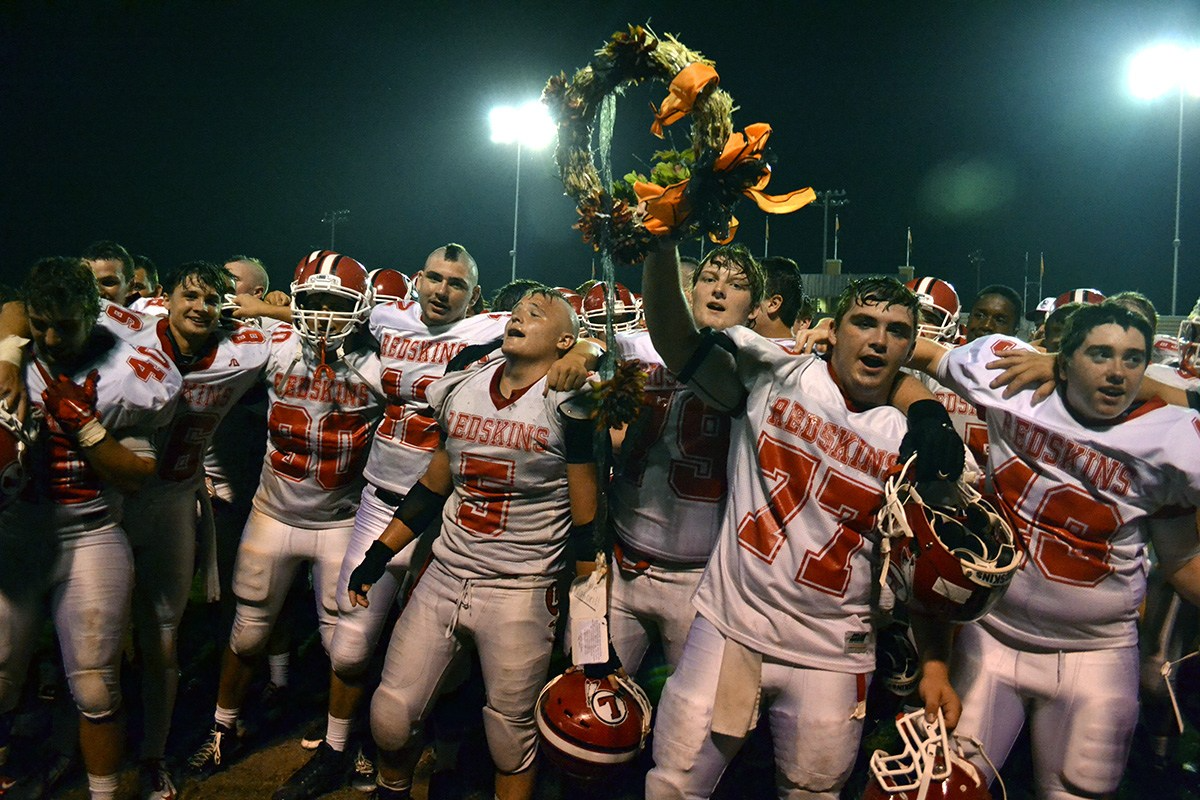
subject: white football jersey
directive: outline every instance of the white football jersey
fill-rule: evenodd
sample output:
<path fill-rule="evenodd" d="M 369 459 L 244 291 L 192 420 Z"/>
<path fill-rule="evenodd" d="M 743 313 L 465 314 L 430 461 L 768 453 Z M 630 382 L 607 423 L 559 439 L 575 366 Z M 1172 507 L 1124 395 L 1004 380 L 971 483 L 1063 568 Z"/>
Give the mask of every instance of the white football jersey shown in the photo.
<path fill-rule="evenodd" d="M 269 338 L 262 330 L 248 326 L 239 326 L 236 330 L 218 329 L 211 347 L 195 361 L 190 361 L 178 352 L 169 332 L 169 323 L 165 317 L 138 320 L 147 323 L 136 329 L 128 326 L 134 318 L 124 317 L 125 334 L 129 342 L 158 348 L 172 359 L 183 376 L 183 389 L 174 420 L 156 433 L 154 443 L 159 456 L 157 478 L 162 481 L 176 483 L 202 480 L 204 457 L 215 432 L 227 413 L 246 391 L 258 381 L 270 352 Z M 105 313 L 113 320 L 113 311 L 128 311 L 110 303 Z"/>
<path fill-rule="evenodd" d="M 557 406 L 570 395 L 554 391 L 544 397 L 545 377 L 506 400 L 498 389 L 505 361 L 494 360 L 449 374 L 429 386 L 428 399 L 445 434 L 445 445 L 454 479 L 454 490 L 443 510 L 441 533 L 434 543 L 432 553 L 453 575 L 462 579 L 526 576 L 556 579 L 564 564 L 565 547 L 572 522 L 567 484 L 564 423 Z"/>
<path fill-rule="evenodd" d="M 1137 610 L 1145 593 L 1147 524 L 1150 515 L 1189 513 L 1200 501 L 1200 416 L 1188 409 L 1169 407 L 1156 400 L 1142 404 L 1112 425 L 1091 427 L 1081 424 L 1067 411 L 1060 392 L 1035 406 L 1029 391 L 1004 400 L 1002 390 L 988 387 L 997 372 L 984 366 L 1005 350 L 1029 346 L 1011 337 L 988 336 L 947 353 L 939 365 L 938 379 L 988 411 L 991 473 L 998 499 L 1027 551 L 1027 559 L 997 606 L 979 624 L 1014 646 L 1059 650 L 1094 650 L 1136 645 Z"/>
<path fill-rule="evenodd" d="M 724 634 L 765 655 L 790 664 L 842 672 L 868 673 L 874 669 L 874 638 L 870 619 L 873 548 L 864 535 L 872 530 L 887 473 L 896 464 L 898 447 L 907 427 L 905 418 L 895 407 L 883 406 L 861 411 L 850 408 L 822 358 L 790 355 L 742 326 L 724 331 L 737 346 L 737 374 L 748 392 L 744 413 L 732 417 L 727 508 L 719 541 L 694 599 L 699 612 Z"/>
<path fill-rule="evenodd" d="M 1186 390 L 1192 390 L 1200 388 L 1200 379 L 1190 373 L 1178 368 L 1164 363 L 1153 363 L 1147 367 L 1146 376 L 1166 385 Z"/>
<path fill-rule="evenodd" d="M 1153 345 L 1150 356 L 1151 363 L 1155 365 L 1165 365 L 1171 367 L 1178 367 L 1182 354 L 1182 346 L 1180 340 L 1173 336 L 1158 334 L 1153 338 Z"/>
<path fill-rule="evenodd" d="M 253 506 L 269 516 L 293 526 L 315 528 L 353 518 L 363 486 L 362 468 L 367 456 L 372 429 L 383 412 L 379 357 L 367 349 L 356 350 L 328 363 L 333 379 L 319 375 L 319 355 L 287 324 L 271 331 L 271 352 L 264 371 L 269 399 L 267 452 Z"/>
<path fill-rule="evenodd" d="M 728 413 L 710 407 L 668 371 L 645 330 L 615 335 L 622 360 L 639 360 L 648 374 L 639 418 L 628 427 L 621 451 L 620 464 L 608 489 L 610 521 L 620 539 L 638 550 L 669 563 L 688 564 L 704 563 L 709 558 L 719 533 L 727 490 L 726 465 L 728 457 L 730 422 Z"/>
<path fill-rule="evenodd" d="M 143 345 L 136 346 L 113 335 L 98 325 L 90 338 L 96 354 L 67 377 L 82 387 L 93 370 L 97 372 L 95 408 L 99 419 L 110 435 L 139 456 L 156 457 L 151 439 L 155 431 L 171 421 L 183 383 L 180 373 L 163 351 Z M 72 438 L 63 433 L 49 416 L 41 416 L 39 434 L 27 462 L 30 478 L 22 497 L 30 502 L 50 503 L 48 513 L 55 518 L 49 524 L 61 534 L 78 535 L 120 520 L 121 494 L 105 485 L 78 449 Z M 33 408 L 43 410 L 42 396 L 49 380 L 58 373 L 37 357 L 35 348 L 29 344 L 23 379 Z"/>
<path fill-rule="evenodd" d="M 427 415 L 428 404 L 426 393 L 430 385 L 445 374 L 446 364 L 466 346 L 488 342 L 503 336 L 509 314 L 480 314 L 448 325 L 431 327 L 422 322 L 420 305 L 413 301 L 398 301 L 375 306 L 370 317 L 369 330 L 379 343 L 383 385 L 387 400 L 383 418 L 376 431 L 364 475 L 374 485 L 402 494 L 406 493 L 425 471 L 439 440 L 436 422 Z"/>
<path fill-rule="evenodd" d="M 137 299 L 127 307 L 128 309 L 147 316 L 166 316 L 168 313 L 168 297 L 165 295 L 155 297 L 142 297 Z"/>

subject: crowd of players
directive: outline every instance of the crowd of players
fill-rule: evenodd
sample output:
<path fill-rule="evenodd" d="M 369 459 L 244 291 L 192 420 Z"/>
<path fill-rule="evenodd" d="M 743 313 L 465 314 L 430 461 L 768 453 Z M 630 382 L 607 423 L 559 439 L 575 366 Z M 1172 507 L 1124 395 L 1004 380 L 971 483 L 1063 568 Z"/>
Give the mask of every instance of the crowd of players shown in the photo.
<path fill-rule="evenodd" d="M 1169 762 L 1171 717 L 1159 666 L 1187 652 L 1196 623 L 1178 602 L 1200 598 L 1195 508 L 1200 500 L 1200 417 L 1187 406 L 1200 382 L 1200 317 L 1191 316 L 1178 337 L 1155 337 L 1154 307 L 1141 295 L 1076 290 L 1049 304 L 1030 345 L 1016 335 L 1024 319 L 1020 296 L 1005 286 L 987 286 L 964 315 L 954 288 L 938 278 L 855 280 L 818 327 L 795 263 L 724 246 L 695 263 L 666 242 L 645 260 L 641 299 L 619 284 L 556 288 L 518 280 L 483 303 L 476 262 L 460 244 L 437 247 L 412 278 L 324 250 L 301 259 L 288 294 L 270 292 L 265 268 L 252 257 L 184 264 L 159 279 L 152 263 L 102 241 L 79 257 L 39 260 L 0 318 L 0 417 L 15 460 L 0 486 L 0 755 L 7 754 L 11 725 L 48 613 L 61 648 L 62 669 L 79 712 L 79 747 L 93 800 L 117 798 L 126 744 L 119 673 L 130 626 L 141 662 L 140 798 L 173 800 L 181 772 L 205 778 L 240 757 L 242 707 L 267 652 L 273 678 L 287 661 L 271 643 L 298 569 L 309 564 L 320 640 L 330 661 L 328 714 L 310 759 L 273 796 L 281 800 L 315 797 L 351 782 L 382 800 L 407 799 L 434 710 L 461 701 L 460 684 L 483 680 L 482 719 L 501 800 L 532 796 L 540 746 L 571 775 L 630 760 L 650 733 L 650 703 L 633 679 L 656 642 L 671 672 L 655 713 L 646 798 L 709 797 L 755 726 L 769 729 L 779 796 L 837 798 L 856 766 L 872 680 L 915 711 L 899 724 L 909 751 L 872 761 L 868 791 L 887 798 L 941 780 L 964 797 L 983 797 L 1029 717 L 1038 797 L 1104 797 L 1119 785 L 1138 720 L 1139 668 L 1153 719 L 1149 747 Z M 179 678 L 178 631 L 196 581 L 223 608 L 225 646 L 211 729 L 181 766 L 165 760 Z M 612 428 L 598 450 L 591 386 L 610 331 L 617 359 L 639 362 L 646 381 L 636 420 Z M 889 517 L 927 526 L 907 549 L 879 532 Z M 1155 568 L 1139 667 L 1137 627 L 1153 540 Z M 582 668 L 546 684 L 566 638 Z M 915 487 L 951 487 L 940 512 L 922 504 Z M 575 576 L 568 634 L 557 620 L 564 580 Z M 0 776 L 0 797 L 21 782 Z M 633 744 L 617 741 L 633 719 Z M 400 608 L 389 643 L 379 641 Z"/>

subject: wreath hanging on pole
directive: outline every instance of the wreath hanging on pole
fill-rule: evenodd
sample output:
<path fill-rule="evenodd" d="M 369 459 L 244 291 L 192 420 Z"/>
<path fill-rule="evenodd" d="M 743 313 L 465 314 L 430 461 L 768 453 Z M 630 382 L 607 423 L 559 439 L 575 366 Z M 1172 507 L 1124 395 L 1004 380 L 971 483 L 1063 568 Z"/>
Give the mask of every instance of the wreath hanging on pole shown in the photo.
<path fill-rule="evenodd" d="M 630 25 L 627 31 L 615 33 L 589 64 L 569 78 L 564 72 L 550 78 L 541 97 L 558 125 L 558 142 L 555 155 L 565 190 L 578 204 L 579 220 L 576 225 L 585 241 L 622 264 L 640 264 L 658 236 L 688 239 L 704 235 L 721 245 L 732 240 L 738 226 L 733 210 L 742 195 L 751 198 L 761 210 L 775 214 L 790 213 L 816 200 L 811 187 L 771 197 L 763 191 L 770 178 L 772 157 L 766 146 L 771 130 L 766 123 L 754 123 L 741 132 L 733 131 L 731 96 L 720 87 L 714 63 L 669 35 L 660 38 L 642 26 Z M 605 99 L 624 88 L 654 80 L 668 85 L 669 94 L 655 110 L 651 131 L 661 138 L 663 128 L 691 115 L 692 123 L 691 149 L 694 161 L 687 178 L 665 186 L 635 182 L 636 205 L 614 196 L 597 171 L 592 141 L 597 116 Z"/>

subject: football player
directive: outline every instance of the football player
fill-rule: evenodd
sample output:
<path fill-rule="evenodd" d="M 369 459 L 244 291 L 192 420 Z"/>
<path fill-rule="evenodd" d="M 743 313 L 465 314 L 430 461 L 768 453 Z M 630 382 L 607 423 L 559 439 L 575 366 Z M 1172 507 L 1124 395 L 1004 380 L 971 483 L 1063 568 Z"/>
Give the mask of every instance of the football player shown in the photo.
<path fill-rule="evenodd" d="M 271 346 L 264 373 L 268 389 L 268 448 L 253 506 L 239 548 L 232 586 L 238 601 L 228 647 L 223 658 L 214 724 L 206 740 L 188 761 L 192 771 L 209 774 L 227 766 L 238 745 L 237 722 L 256 662 L 265 647 L 298 566 L 311 562 L 321 640 L 328 652 L 337 615 L 337 581 L 362 487 L 361 473 L 372 429 L 382 412 L 379 358 L 370 348 L 349 349 L 348 340 L 365 320 L 372 306 L 366 270 L 356 260 L 328 251 L 315 251 L 299 263 L 292 289 L 292 315 L 296 326 L 280 325 L 270 333 Z M 332 764 L 344 769 L 349 721 L 330 732 L 319 753 L 325 781 Z"/>
<path fill-rule="evenodd" d="M 257 382 L 270 352 L 269 338 L 254 327 L 218 328 L 222 298 L 233 290 L 232 276 L 217 264 L 190 261 L 166 277 L 166 318 L 145 318 L 113 304 L 105 305 L 106 324 L 117 326 L 123 339 L 164 350 L 182 374 L 185 386 L 174 419 L 157 434 L 158 471 L 145 487 L 126 501 L 124 523 L 133 551 L 136 577 L 134 589 L 133 616 L 144 665 L 143 685 L 144 727 L 142 750 L 143 800 L 173 800 L 175 789 L 163 758 L 178 684 L 177 632 L 186 604 L 194 570 L 196 533 L 196 496 L 204 487 L 203 459 L 216 428 L 245 392 Z"/>
<path fill-rule="evenodd" d="M 47 599 L 60 641 L 67 679 L 80 713 L 80 743 L 92 800 L 111 800 L 117 791 L 123 746 L 119 676 L 122 641 L 128 621 L 134 567 L 129 542 L 120 525 L 120 493 L 140 490 L 154 475 L 158 464 L 150 435 L 171 420 L 183 380 L 170 359 L 158 349 L 124 342 L 96 323 L 101 304 L 95 276 L 82 259 L 51 258 L 38 261 L 27 278 L 23 295 L 33 343 L 26 351 L 23 381 L 41 424 L 31 463 L 31 480 L 21 500 L 0 517 L 0 654 L 0 712 L 9 713 L 16 704 Z"/>
<path fill-rule="evenodd" d="M 795 337 L 793 329 L 805 297 L 799 267 L 793 260 L 781 257 L 763 258 L 760 262 L 765 275 L 766 287 L 763 298 L 754 310 L 749 325 L 756 333 L 790 347 Z"/>
<path fill-rule="evenodd" d="M 366 481 L 354 523 L 354 531 L 341 568 L 340 585 L 345 585 L 369 547 L 391 520 L 397 506 L 424 471 L 439 443 L 436 421 L 428 415 L 427 388 L 445 373 L 447 364 L 467 346 L 491 342 L 504 333 L 508 315 L 486 313 L 467 318 L 467 311 L 480 294 L 476 261 L 463 246 L 451 243 L 430 252 L 415 280 L 418 299 L 377 306 L 370 316 L 369 329 L 379 344 L 383 385 L 387 398 L 383 418 L 375 431 L 363 473 Z M 351 720 L 361 702 L 366 671 L 388 613 L 412 559 L 412 545 L 397 555 L 375 586 L 370 607 L 356 606 L 339 595 L 339 617 L 330 653 L 334 674 L 347 690 L 331 696 L 330 719 Z M 586 359 L 595 359 L 595 347 L 582 342 L 550 372 L 551 386 L 577 385 L 587 373 Z M 557 370 L 571 377 L 559 383 Z"/>
<path fill-rule="evenodd" d="M 887 474 L 905 435 L 905 416 L 887 405 L 916 336 L 917 298 L 891 278 L 854 282 L 838 302 L 830 360 L 793 356 L 741 326 L 703 335 L 691 320 L 677 274 L 677 251 L 665 241 L 645 261 L 643 282 L 650 336 L 665 365 L 711 406 L 733 411 L 725 518 L 714 552 L 694 598 L 697 611 L 679 663 L 664 692 L 655 731 L 654 766 L 646 780 L 646 797 L 708 797 L 762 709 L 769 716 L 780 796 L 836 798 L 853 765 L 861 733 L 867 687 L 874 664 L 871 620 L 872 564 L 864 536 L 871 528 Z M 917 629 L 924 669 L 920 687 L 928 712 L 943 708 L 951 725 L 957 718 L 959 704 L 947 678 L 947 627 L 932 622 Z M 912 406 L 939 412 L 939 427 L 948 424 L 942 406 L 932 399 Z M 958 442 L 957 471 L 961 471 L 962 445 Z"/>
<path fill-rule="evenodd" d="M 97 241 L 88 246 L 81 257 L 93 272 L 103 298 L 119 305 L 125 304 L 129 289 L 134 277 L 134 260 L 126 249 L 118 243 L 110 241 Z"/>
<path fill-rule="evenodd" d="M 620 446 L 619 466 L 608 489 L 609 515 L 616 539 L 609 603 L 612 643 L 626 671 L 635 676 L 652 638 L 660 638 L 668 665 L 676 666 L 696 611 L 690 602 L 718 535 L 727 490 L 726 463 L 729 446 L 729 415 L 723 410 L 712 408 L 670 372 L 644 329 L 615 335 L 622 360 L 640 360 L 648 374 L 640 418 L 630 425 Z M 695 325 L 719 331 L 746 323 L 754 308 L 760 308 L 765 279 L 758 263 L 743 246 L 711 250 L 698 271 L 691 273 Z"/>
<path fill-rule="evenodd" d="M 487 693 L 483 724 L 496 770 L 494 795 L 501 800 L 516 800 L 532 796 L 537 737 L 533 713 L 536 699 L 546 680 L 555 630 L 555 583 L 565 565 L 568 537 L 590 547 L 598 484 L 592 448 L 593 426 L 589 420 L 569 418 L 559 407 L 568 398 L 547 390 L 548 370 L 574 346 L 579 326 L 570 304 L 554 290 L 540 289 L 529 292 L 514 308 L 504 336 L 500 358 L 487 359 L 463 371 L 451 373 L 429 387 L 427 397 L 443 435 L 427 469 L 398 507 L 393 518 L 347 579 L 349 602 L 369 608 L 390 597 L 376 598 L 373 588 L 397 552 L 440 517 L 443 529 L 433 545 L 432 558 L 397 623 L 371 709 L 371 730 L 381 753 L 377 795 L 382 800 L 408 799 L 419 746 L 413 739 L 437 697 L 457 655 L 472 643 L 478 652 Z"/>
<path fill-rule="evenodd" d="M 1016 291 L 1007 286 L 996 284 L 985 287 L 980 291 L 970 312 L 965 327 L 965 339 L 969 342 L 981 336 L 996 333 L 1012 336 L 1016 335 L 1020 323 L 1023 303 Z"/>
<path fill-rule="evenodd" d="M 1081 307 L 1069 317 L 1055 365 L 1058 387 L 1048 400 L 1036 405 L 1032 392 L 1005 397 L 988 365 L 1004 352 L 1030 348 L 1012 337 L 987 337 L 950 351 L 930 342 L 919 343 L 914 363 L 971 401 L 988 407 L 990 471 L 1000 504 L 1025 543 L 1030 563 L 1016 573 L 1006 593 L 988 617 L 962 628 L 955 643 L 954 679 L 965 704 L 958 732 L 978 738 L 999 765 L 1004 762 L 1027 717 L 1031 716 L 1036 787 L 1039 797 L 1099 797 L 1115 791 L 1121 778 L 1138 712 L 1137 608 L 1145 593 L 1146 542 L 1152 536 L 1163 574 L 1192 603 L 1200 598 L 1200 566 L 1193 509 L 1200 503 L 1200 432 L 1193 413 L 1157 402 L 1135 402 L 1148 362 L 1153 332 L 1146 318 L 1115 302 Z M 994 773 L 985 761 L 972 758 L 989 779 Z"/>

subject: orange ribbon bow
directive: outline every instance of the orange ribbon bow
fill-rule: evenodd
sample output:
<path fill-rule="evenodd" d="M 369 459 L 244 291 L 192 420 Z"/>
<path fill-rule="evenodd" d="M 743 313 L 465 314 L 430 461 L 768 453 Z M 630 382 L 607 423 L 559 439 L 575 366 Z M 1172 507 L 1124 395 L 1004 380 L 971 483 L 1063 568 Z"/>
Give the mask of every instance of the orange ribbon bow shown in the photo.
<path fill-rule="evenodd" d="M 651 127 L 652 133 L 659 138 L 663 138 L 663 128 L 672 124 L 690 113 L 696 100 L 702 92 L 719 83 L 719 76 L 712 66 L 699 62 L 693 62 L 678 73 L 669 85 L 669 94 L 657 109 L 651 104 L 655 119 Z"/>
<path fill-rule="evenodd" d="M 633 187 L 640 203 L 644 204 L 645 214 L 643 224 L 650 233 L 657 236 L 667 235 L 684 223 L 691 214 L 692 206 L 685 196 L 688 179 L 665 187 L 653 184 L 637 182 Z M 748 160 L 762 158 L 771 129 L 767 123 L 754 123 L 746 128 L 745 133 L 733 132 L 713 166 L 714 172 L 729 171 Z M 784 195 L 769 195 L 763 191 L 769 182 L 771 173 L 770 166 L 763 162 L 763 169 L 757 181 L 743 190 L 743 194 L 750 198 L 765 213 L 784 214 L 793 212 L 816 200 L 813 188 L 799 189 Z M 726 244 L 734 238 L 738 224 L 736 217 L 731 219 L 729 237 L 719 240 L 710 236 L 717 244 Z"/>

